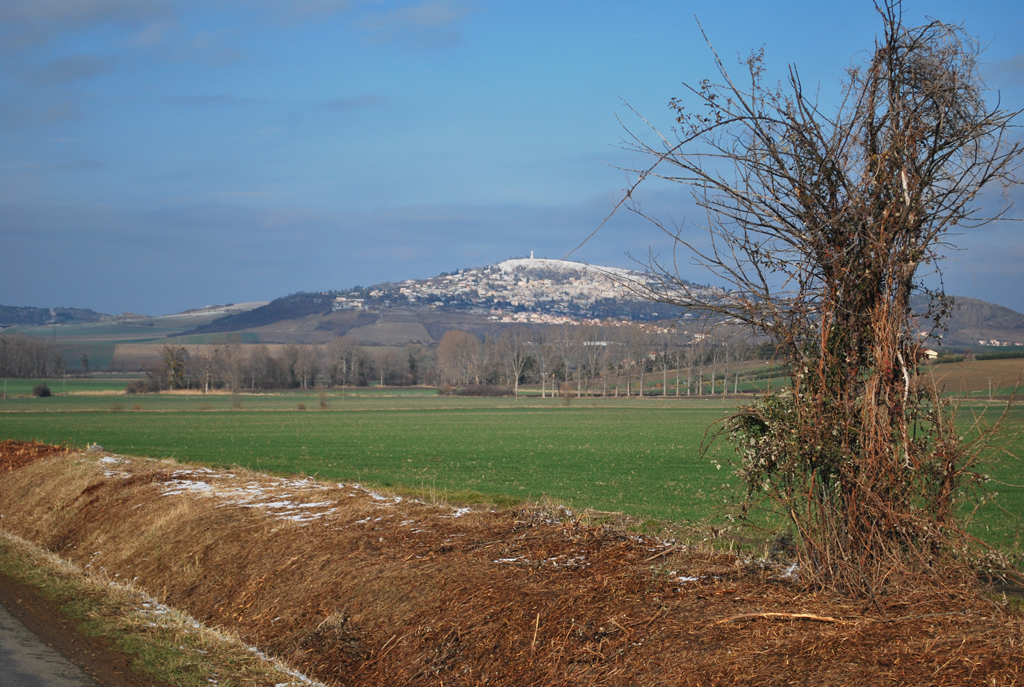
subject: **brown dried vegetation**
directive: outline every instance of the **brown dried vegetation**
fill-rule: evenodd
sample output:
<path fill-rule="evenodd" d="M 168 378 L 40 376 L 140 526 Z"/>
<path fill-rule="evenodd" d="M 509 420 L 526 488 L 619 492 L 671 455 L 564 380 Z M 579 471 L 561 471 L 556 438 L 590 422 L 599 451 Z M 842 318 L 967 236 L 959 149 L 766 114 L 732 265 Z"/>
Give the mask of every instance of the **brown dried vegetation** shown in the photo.
<path fill-rule="evenodd" d="M 43 458 L 58 454 L 64 454 L 69 451 L 66 447 L 50 445 L 38 442 L 25 442 L 6 440 L 0 442 L 0 474 L 6 473 Z"/>
<path fill-rule="evenodd" d="M 1009 604 L 986 601 L 968 582 L 913 587 L 894 582 L 876 604 L 806 588 L 781 576 L 781 569 L 758 565 L 724 553 L 677 546 L 614 529 L 588 526 L 559 509 L 469 511 L 377 494 L 359 487 L 193 468 L 164 461 L 63 453 L 24 466 L 27 448 L 5 441 L 0 463 L 24 465 L 0 476 L 2 527 L 34 540 L 82 566 L 114 578 L 129 580 L 208 624 L 224 627 L 327 684 L 369 685 L 675 684 L 1012 684 L 1024 675 L 1024 622 Z"/>
<path fill-rule="evenodd" d="M 919 26 L 905 25 L 901 0 L 876 0 L 883 30 L 861 66 L 849 69 L 835 108 L 819 103 L 815 89 L 805 89 L 795 65 L 777 86 L 766 79 L 763 51 L 751 53 L 742 77 L 733 76 L 712 49 L 718 74 L 687 87 L 689 95 L 669 102 L 677 117 L 672 134 L 631 135 L 627 148 L 643 154 L 646 164 L 633 170 L 637 178 L 620 203 L 647 217 L 630 199 L 646 178 L 660 178 L 690 187 L 701 223 L 698 242 L 689 228 L 647 218 L 666 233 L 674 248 L 668 256 L 649 255 L 649 266 L 658 279 L 641 289 L 649 299 L 741 323 L 774 344 L 791 367 L 789 389 L 764 396 L 735 416 L 729 426 L 752 507 L 765 507 L 789 518 L 805 578 L 815 577 L 821 587 L 873 596 L 894 575 L 929 575 L 940 585 L 948 570 L 969 560 L 970 542 L 956 516 L 964 494 L 985 479 L 978 467 L 991 432 L 965 443 L 954 429 L 955 409 L 933 390 L 914 382 L 926 343 L 921 328 L 935 341 L 940 338 L 953 303 L 934 283 L 953 234 L 999 220 L 1010 206 L 979 202 L 983 191 L 1016 186 L 1024 149 L 1012 132 L 1020 111 L 1005 110 L 979 77 L 980 44 L 960 26 L 933 20 Z M 693 264 L 705 268 L 727 291 L 716 292 L 692 284 Z M 928 304 L 918 311 L 918 295 Z"/>

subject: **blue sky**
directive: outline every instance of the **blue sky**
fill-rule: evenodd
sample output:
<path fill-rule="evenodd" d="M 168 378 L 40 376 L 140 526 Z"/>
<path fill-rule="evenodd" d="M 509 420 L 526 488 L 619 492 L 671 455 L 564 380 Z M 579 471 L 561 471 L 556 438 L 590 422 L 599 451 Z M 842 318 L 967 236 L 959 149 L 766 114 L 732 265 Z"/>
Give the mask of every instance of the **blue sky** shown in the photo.
<path fill-rule="evenodd" d="M 644 163 L 619 148 L 625 126 L 642 129 L 626 102 L 660 128 L 671 128 L 668 100 L 715 71 L 694 14 L 727 64 L 763 45 L 771 79 L 783 77 L 788 63 L 796 64 L 806 84 L 820 84 L 822 103 L 833 102 L 842 72 L 868 50 L 881 25 L 870 2 L 532 2 L 341 0 L 0 0 L 0 303 L 162 314 L 207 304 L 269 299 L 297 291 L 331 289 L 419 277 L 529 254 L 561 258 L 601 223 L 627 182 L 617 167 Z M 983 75 L 1009 108 L 1024 108 L 1024 20 L 1016 2 L 922 2 L 904 1 L 905 23 L 919 24 L 928 16 L 962 25 L 985 44 Z M 1024 240 L 1020 223 L 1005 222 L 954 239 L 961 248 L 946 266 L 946 290 L 1024 310 Z M 654 230 L 632 215 L 621 214 L 573 256 L 592 263 L 629 266 L 627 255 L 668 249 Z M 692 213 L 686 189 L 651 185 L 642 198 L 645 210 L 678 222 Z M 702 283 L 707 277 L 695 271 L 682 275 Z"/>

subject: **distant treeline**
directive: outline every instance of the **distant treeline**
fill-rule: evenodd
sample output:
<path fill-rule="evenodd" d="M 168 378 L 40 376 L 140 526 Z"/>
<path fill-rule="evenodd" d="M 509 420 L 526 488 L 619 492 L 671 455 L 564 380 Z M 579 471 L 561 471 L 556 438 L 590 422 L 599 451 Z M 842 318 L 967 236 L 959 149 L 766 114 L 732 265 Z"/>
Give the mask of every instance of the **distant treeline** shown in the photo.
<path fill-rule="evenodd" d="M 1013 359 L 1024 358 L 1024 350 L 1017 350 L 1015 351 L 996 352 L 986 353 L 981 353 L 975 354 L 975 359 L 980 361 L 984 360 Z"/>
<path fill-rule="evenodd" d="M 255 346 L 233 343 L 197 348 L 191 354 L 185 346 L 166 345 L 162 348 L 160 365 L 147 373 L 148 379 L 130 383 L 127 388 L 130 393 L 152 392 L 170 389 L 192 388 L 200 390 L 225 389 L 233 391 L 293 388 L 312 388 L 318 386 L 367 386 L 374 384 L 385 386 L 417 385 L 423 381 L 427 358 L 426 352 L 419 345 L 410 345 L 400 350 L 376 347 L 365 348 L 345 337 L 339 337 L 325 345 L 288 345 L 275 356 L 266 345 Z"/>
<path fill-rule="evenodd" d="M 436 380 L 440 386 L 466 389 L 487 386 L 514 388 L 524 384 L 539 385 L 542 393 L 571 393 L 575 395 L 643 395 L 646 389 L 653 386 L 660 388 L 660 393 L 682 395 L 725 392 L 738 386 L 737 363 L 751 359 L 768 360 L 775 352 L 769 347 L 754 346 L 739 328 L 724 325 L 706 329 L 697 322 L 670 328 L 656 323 L 609 323 L 540 328 L 532 327 L 517 334 L 514 328 L 503 332 L 501 336 L 480 338 L 470 333 L 454 330 L 446 332 L 436 347 Z"/>
<path fill-rule="evenodd" d="M 42 378 L 61 374 L 64 370 L 64 359 L 53 346 L 39 339 L 19 334 L 12 335 L 0 335 L 0 376 L 7 378 Z"/>
<path fill-rule="evenodd" d="M 234 391 L 315 387 L 437 385 L 447 392 L 500 395 L 495 389 L 515 389 L 524 384 L 539 385 L 542 391 L 570 391 L 576 395 L 643 394 L 646 387 L 658 385 L 665 394 L 671 369 L 673 394 L 725 393 L 738 385 L 737 363 L 749 359 L 769 360 L 775 351 L 750 344 L 739 329 L 722 326 L 704 333 L 697 324 L 693 331 L 655 325 L 618 323 L 614 326 L 510 327 L 494 338 L 454 329 L 445 333 L 435 349 L 412 344 L 403 348 L 362 346 L 348 337 L 338 337 L 326 345 L 293 345 L 276 348 L 240 344 L 240 340 L 194 347 L 167 345 L 162 348 L 161 362 L 148 372 L 148 379 L 130 383 L 128 390 L 136 393 L 186 388 L 204 391 L 219 389 Z M 772 375 L 771 367 L 755 374 Z"/>

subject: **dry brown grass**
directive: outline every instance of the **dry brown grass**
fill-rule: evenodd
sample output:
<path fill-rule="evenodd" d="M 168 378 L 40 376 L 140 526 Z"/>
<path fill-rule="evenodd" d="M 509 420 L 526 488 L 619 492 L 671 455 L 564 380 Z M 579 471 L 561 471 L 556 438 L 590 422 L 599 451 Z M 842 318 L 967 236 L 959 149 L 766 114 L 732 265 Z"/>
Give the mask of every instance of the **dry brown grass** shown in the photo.
<path fill-rule="evenodd" d="M 1015 359 L 998 359 L 945 364 L 924 368 L 926 376 L 930 376 L 940 391 L 956 394 L 976 392 L 983 392 L 989 389 L 990 380 L 992 389 L 1014 388 L 1024 380 L 1024 357 Z"/>
<path fill-rule="evenodd" d="M 44 458 L 0 477 L 2 526 L 86 567 L 134 582 L 154 596 L 210 625 L 226 628 L 323 682 L 350 685 L 526 685 L 908 684 L 982 685 L 1024 683 L 1024 621 L 1010 605 L 988 601 L 965 582 L 935 588 L 897 580 L 877 604 L 807 591 L 772 569 L 722 553 L 677 546 L 611 528 L 588 526 L 552 507 L 467 511 L 372 492 L 355 486 L 282 479 L 244 472 L 200 471 L 171 462 L 74 454 Z"/>
<path fill-rule="evenodd" d="M 99 653 L 107 653 L 111 645 L 131 657 L 132 671 L 148 677 L 142 684 L 197 686 L 213 683 L 237 685 L 241 687 L 279 687 L 303 683 L 290 668 L 257 653 L 234 636 L 203 626 L 181 611 L 161 605 L 129 582 L 116 581 L 105 575 L 86 573 L 74 564 L 6 531 L 0 531 L 0 571 L 35 589 L 64 608 L 61 612 L 89 625 L 89 635 L 103 637 L 109 642 Z M 94 675 L 101 684 L 107 684 L 102 675 Z"/>

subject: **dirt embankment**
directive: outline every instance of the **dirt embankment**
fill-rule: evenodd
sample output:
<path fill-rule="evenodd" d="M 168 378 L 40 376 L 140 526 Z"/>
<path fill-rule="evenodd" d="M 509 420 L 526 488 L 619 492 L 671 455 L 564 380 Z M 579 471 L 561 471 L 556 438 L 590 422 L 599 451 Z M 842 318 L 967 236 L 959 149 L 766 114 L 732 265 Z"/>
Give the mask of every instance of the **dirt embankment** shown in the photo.
<path fill-rule="evenodd" d="M 102 454 L 58 454 L 0 474 L 1 525 L 89 568 L 136 584 L 207 623 L 233 629 L 249 642 L 290 662 L 305 673 L 332 685 L 537 685 L 893 684 L 977 685 L 1024 683 L 1024 623 L 1019 615 L 963 589 L 930 590 L 879 599 L 882 613 L 872 604 L 802 591 L 775 571 L 759 571 L 729 555 L 697 552 L 615 530 L 581 526 L 565 513 L 526 509 L 492 512 L 460 510 L 377 493 L 357 486 L 227 472 Z"/>

